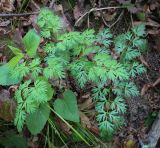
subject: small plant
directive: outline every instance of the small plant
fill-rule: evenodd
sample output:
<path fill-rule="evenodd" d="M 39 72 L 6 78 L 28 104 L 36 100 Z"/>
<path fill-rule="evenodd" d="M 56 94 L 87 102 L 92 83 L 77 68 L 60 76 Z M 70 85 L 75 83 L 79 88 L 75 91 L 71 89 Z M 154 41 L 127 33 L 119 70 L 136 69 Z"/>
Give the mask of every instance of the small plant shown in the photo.
<path fill-rule="evenodd" d="M 18 84 L 15 94 L 15 98 L 17 103 L 17 109 L 14 122 L 17 128 L 21 132 L 25 123 L 32 134 L 37 134 L 42 130 L 48 119 L 50 114 L 50 109 L 53 105 L 55 110 L 63 119 L 75 122 L 80 122 L 76 96 L 71 90 L 66 90 L 64 93 L 64 99 L 56 99 L 53 104 L 54 99 L 57 95 L 58 90 L 70 89 L 59 86 L 55 86 L 54 82 L 57 80 L 64 80 L 68 81 L 68 75 L 69 75 L 76 80 L 77 84 L 81 89 L 85 89 L 86 83 L 90 83 L 92 87 L 91 93 L 94 100 L 96 102 L 97 120 L 102 136 L 109 135 L 113 135 L 118 127 L 124 123 L 122 114 L 126 112 L 127 108 L 126 109 L 125 99 L 139 95 L 139 91 L 134 83 L 134 78 L 146 71 L 143 65 L 138 62 L 138 58 L 146 48 L 145 31 L 144 25 L 140 25 L 133 28 L 128 32 L 118 36 L 114 39 L 109 29 L 105 29 L 96 34 L 93 29 L 88 29 L 83 32 L 70 32 L 62 33 L 61 22 L 58 16 L 57 16 L 48 9 L 42 9 L 37 19 L 37 24 L 41 31 L 38 33 L 34 29 L 29 31 L 23 38 L 24 50 L 15 47 L 9 46 L 15 55 L 9 62 L 1 67 L 2 72 L 0 73 L 2 82 L 0 81 L 1 85 L 7 85 Z M 45 39 L 41 44 L 41 38 Z"/>

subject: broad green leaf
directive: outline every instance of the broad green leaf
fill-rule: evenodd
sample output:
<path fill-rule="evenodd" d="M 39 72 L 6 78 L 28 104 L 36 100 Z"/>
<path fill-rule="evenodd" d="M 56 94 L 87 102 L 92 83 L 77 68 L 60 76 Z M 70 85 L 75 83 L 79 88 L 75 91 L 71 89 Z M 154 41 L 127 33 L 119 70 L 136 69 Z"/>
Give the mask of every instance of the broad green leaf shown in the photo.
<path fill-rule="evenodd" d="M 10 68 L 14 68 L 23 57 L 24 55 L 21 53 L 11 59 L 7 64 Z"/>
<path fill-rule="evenodd" d="M 0 85 L 11 85 L 19 83 L 20 80 L 19 79 L 15 79 L 11 78 L 11 74 L 10 73 L 12 69 L 13 71 L 15 66 L 16 66 L 23 56 L 23 54 L 19 53 L 21 54 L 19 54 L 11 59 L 8 63 L 1 66 L 0 67 Z"/>
<path fill-rule="evenodd" d="M 41 132 L 41 131 L 44 127 L 48 119 L 50 114 L 50 110 L 48 106 L 48 103 L 44 104 L 41 104 L 37 110 L 33 113 L 29 115 L 28 116 L 26 120 L 26 124 L 30 132 L 34 135 L 35 135 Z"/>
<path fill-rule="evenodd" d="M 57 99 L 54 103 L 54 108 L 57 113 L 63 118 L 67 120 L 75 122 L 79 122 L 80 118 L 79 120 L 79 115 L 77 103 L 76 97 L 74 93 L 72 91 L 69 90 L 65 91 L 63 96 L 65 97 L 62 99 Z"/>
<path fill-rule="evenodd" d="M 8 64 L 6 64 L 0 67 L 0 85 L 11 85 L 19 83 L 19 80 L 18 79 L 14 79 L 10 77 L 10 66 L 9 68 Z"/>
<path fill-rule="evenodd" d="M 12 46 L 8 46 L 12 51 L 15 55 L 17 55 L 22 54 L 20 49 Z"/>
<path fill-rule="evenodd" d="M 35 30 L 31 30 L 24 36 L 23 41 L 24 45 L 26 49 L 28 56 L 33 57 L 36 55 L 36 52 L 40 42 L 40 37 L 36 32 Z"/>

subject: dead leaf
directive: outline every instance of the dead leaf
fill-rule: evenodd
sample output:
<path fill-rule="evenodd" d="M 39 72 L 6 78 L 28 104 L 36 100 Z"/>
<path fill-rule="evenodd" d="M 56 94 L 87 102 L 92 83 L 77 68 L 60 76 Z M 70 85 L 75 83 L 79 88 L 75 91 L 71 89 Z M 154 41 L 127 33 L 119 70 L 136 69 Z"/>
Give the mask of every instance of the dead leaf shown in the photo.
<path fill-rule="evenodd" d="M 149 6 L 150 10 L 153 11 L 157 8 L 159 8 L 160 4 L 159 3 L 155 1 L 153 3 L 151 0 L 151 4 Z"/>
<path fill-rule="evenodd" d="M 15 0 L 1 0 L 0 3 L 0 10 L 2 11 L 6 11 L 10 12 L 14 10 L 15 9 L 14 4 Z"/>
<path fill-rule="evenodd" d="M 19 48 L 24 50 L 24 46 L 22 42 L 22 30 L 21 30 L 17 28 L 14 32 L 12 37 L 11 37 L 16 44 L 17 44 Z"/>
<path fill-rule="evenodd" d="M 7 21 L 4 21 L 0 23 L 0 27 L 5 27 L 9 25 L 10 24 L 10 20 L 5 20 Z"/>
<path fill-rule="evenodd" d="M 148 17 L 146 24 L 147 26 L 154 27 L 160 27 L 160 24 L 157 22 L 149 18 Z"/>
<path fill-rule="evenodd" d="M 90 119 L 82 112 L 80 112 L 80 116 L 82 127 L 86 128 L 86 126 L 89 130 L 91 127 Z"/>
<path fill-rule="evenodd" d="M 160 32 L 160 30 L 157 30 L 156 28 L 152 28 L 147 30 L 148 34 L 153 35 L 158 35 Z"/>
<path fill-rule="evenodd" d="M 91 126 L 90 131 L 96 134 L 97 135 L 99 135 L 99 128 L 96 126 Z"/>
<path fill-rule="evenodd" d="M 114 139 L 113 146 L 114 144 L 114 148 L 120 148 L 120 141 L 118 137 L 115 137 Z"/>
<path fill-rule="evenodd" d="M 54 4 L 54 11 L 58 13 L 60 15 L 60 19 L 62 26 L 63 31 L 67 31 L 65 30 L 70 31 L 72 30 L 72 28 L 64 13 L 63 7 L 60 3 L 59 5 Z"/>
<path fill-rule="evenodd" d="M 62 120 L 58 119 L 56 120 L 58 125 L 59 125 L 63 132 L 67 134 L 67 135 L 71 135 L 72 133 L 71 129 L 66 123 L 65 124 Z"/>
<path fill-rule="evenodd" d="M 84 8 L 85 6 L 83 5 L 85 5 L 84 1 L 85 3 L 85 0 L 77 0 L 77 3 L 80 8 Z"/>
<path fill-rule="evenodd" d="M 145 94 L 152 85 L 148 84 L 145 84 L 141 90 L 141 96 L 144 96 Z"/>
<path fill-rule="evenodd" d="M 78 5 L 75 5 L 74 10 L 73 8 L 73 12 L 75 20 L 77 20 L 80 16 L 81 18 L 82 14 Z"/>
<path fill-rule="evenodd" d="M 89 97 L 89 98 L 85 100 L 86 101 L 80 104 L 79 105 L 79 109 L 81 110 L 88 109 L 92 108 L 94 104 L 91 97 Z"/>
<path fill-rule="evenodd" d="M 44 4 L 42 5 L 46 5 L 50 0 L 41 0 L 41 2 Z M 51 0 L 54 1 L 56 0 Z"/>
<path fill-rule="evenodd" d="M 103 16 L 106 22 L 107 20 L 107 22 L 111 21 L 116 17 L 117 13 L 116 10 L 115 12 L 110 14 L 111 13 L 103 13 Z"/>
<path fill-rule="evenodd" d="M 11 99 L 10 100 L 10 95 L 9 91 L 3 89 L 2 91 L 1 89 L 0 96 L 0 118 L 1 118 L 6 121 L 12 121 L 14 118 L 15 110 L 16 106 L 14 101 Z"/>
<path fill-rule="evenodd" d="M 159 78 L 151 85 L 154 87 L 160 83 L 160 78 Z"/>
<path fill-rule="evenodd" d="M 143 64 L 147 67 L 149 68 L 149 66 L 147 62 L 145 60 L 143 56 L 140 56 L 140 60 L 142 63 Z"/>
<path fill-rule="evenodd" d="M 35 1 L 31 1 L 30 4 L 30 8 L 31 6 L 32 10 L 36 11 L 40 10 L 40 7 Z"/>
<path fill-rule="evenodd" d="M 18 85 L 14 85 L 10 86 L 8 90 L 11 95 L 13 95 L 17 89 L 18 87 Z"/>

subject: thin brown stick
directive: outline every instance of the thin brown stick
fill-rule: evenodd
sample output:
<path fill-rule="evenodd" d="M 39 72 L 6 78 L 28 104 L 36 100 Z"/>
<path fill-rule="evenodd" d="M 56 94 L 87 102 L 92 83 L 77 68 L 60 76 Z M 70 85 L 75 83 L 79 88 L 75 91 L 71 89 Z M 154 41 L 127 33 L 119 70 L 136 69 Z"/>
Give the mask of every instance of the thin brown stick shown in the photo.
<path fill-rule="evenodd" d="M 122 11 L 120 15 L 119 15 L 117 19 L 114 23 L 110 25 L 110 28 L 112 28 L 121 18 L 124 13 L 124 11 Z"/>
<path fill-rule="evenodd" d="M 96 11 L 106 10 L 111 9 L 120 9 L 125 8 L 127 7 L 117 6 L 112 6 L 114 7 L 109 7 L 97 8 L 93 8 L 86 12 L 75 22 L 75 26 L 77 26 L 77 25 L 82 18 L 83 20 L 83 16 L 84 18 L 88 13 L 88 16 L 91 12 Z"/>
<path fill-rule="evenodd" d="M 2 14 L 1 12 L 0 17 L 18 17 L 25 16 L 38 14 L 40 12 L 30 12 L 26 13 L 11 13 L 5 14 L 7 13 Z"/>

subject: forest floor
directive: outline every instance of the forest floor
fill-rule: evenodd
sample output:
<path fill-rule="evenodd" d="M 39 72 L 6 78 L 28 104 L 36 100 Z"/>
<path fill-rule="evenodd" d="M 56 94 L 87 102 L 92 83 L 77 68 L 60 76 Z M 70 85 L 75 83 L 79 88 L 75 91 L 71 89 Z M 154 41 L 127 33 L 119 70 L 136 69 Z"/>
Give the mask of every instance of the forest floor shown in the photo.
<path fill-rule="evenodd" d="M 115 148 L 134 148 L 143 147 L 143 144 L 147 143 L 146 139 L 154 121 L 157 119 L 160 108 L 160 37 L 160 3 L 156 0 L 133 0 L 132 4 L 129 0 L 128 3 L 124 0 L 107 0 L 109 1 L 101 0 L 63 0 L 59 1 L 39 0 L 30 1 L 22 0 L 9 0 L 3 1 L 0 1 L 0 61 L 4 63 L 9 60 L 11 55 L 7 48 L 8 44 L 14 41 L 18 42 L 18 33 L 21 32 L 22 34 L 30 28 L 34 27 L 34 21 L 41 7 L 48 7 L 54 10 L 61 17 L 64 26 L 68 31 L 75 30 L 83 31 L 87 28 L 94 28 L 95 30 L 99 30 L 105 27 L 109 27 L 114 35 L 120 34 L 128 30 L 133 26 L 137 24 L 144 23 L 146 27 L 148 42 L 148 51 L 139 59 L 147 68 L 147 72 L 135 80 L 135 81 L 139 88 L 141 95 L 127 100 L 128 108 L 127 114 L 125 116 L 125 120 L 126 124 L 122 127 L 114 137 L 112 142 Z M 8 128 L 5 127 L 5 131 L 12 128 L 9 123 L 13 118 L 12 114 L 4 113 L 3 99 L 8 97 L 7 91 L 12 89 L 12 87 L 4 87 L 0 86 L 0 113 L 1 123 L 0 128 L 4 128 L 2 124 L 7 122 Z M 93 111 L 93 106 L 88 109 L 93 112 L 90 116 L 84 117 L 86 120 L 84 124 L 89 127 L 89 130 L 95 134 L 98 134 L 97 126 L 93 126 L 94 122 L 92 117 L 95 111 Z M 80 92 L 80 96 L 78 99 L 79 106 L 82 108 L 87 105 L 92 105 L 88 96 L 88 91 Z M 10 105 L 4 109 L 7 113 L 12 107 Z M 31 147 L 37 147 L 33 143 Z M 116 8 L 120 6 L 124 6 L 121 8 Z M 66 128 L 63 124 L 62 127 Z M 4 131 L 0 129 L 1 132 Z"/>

